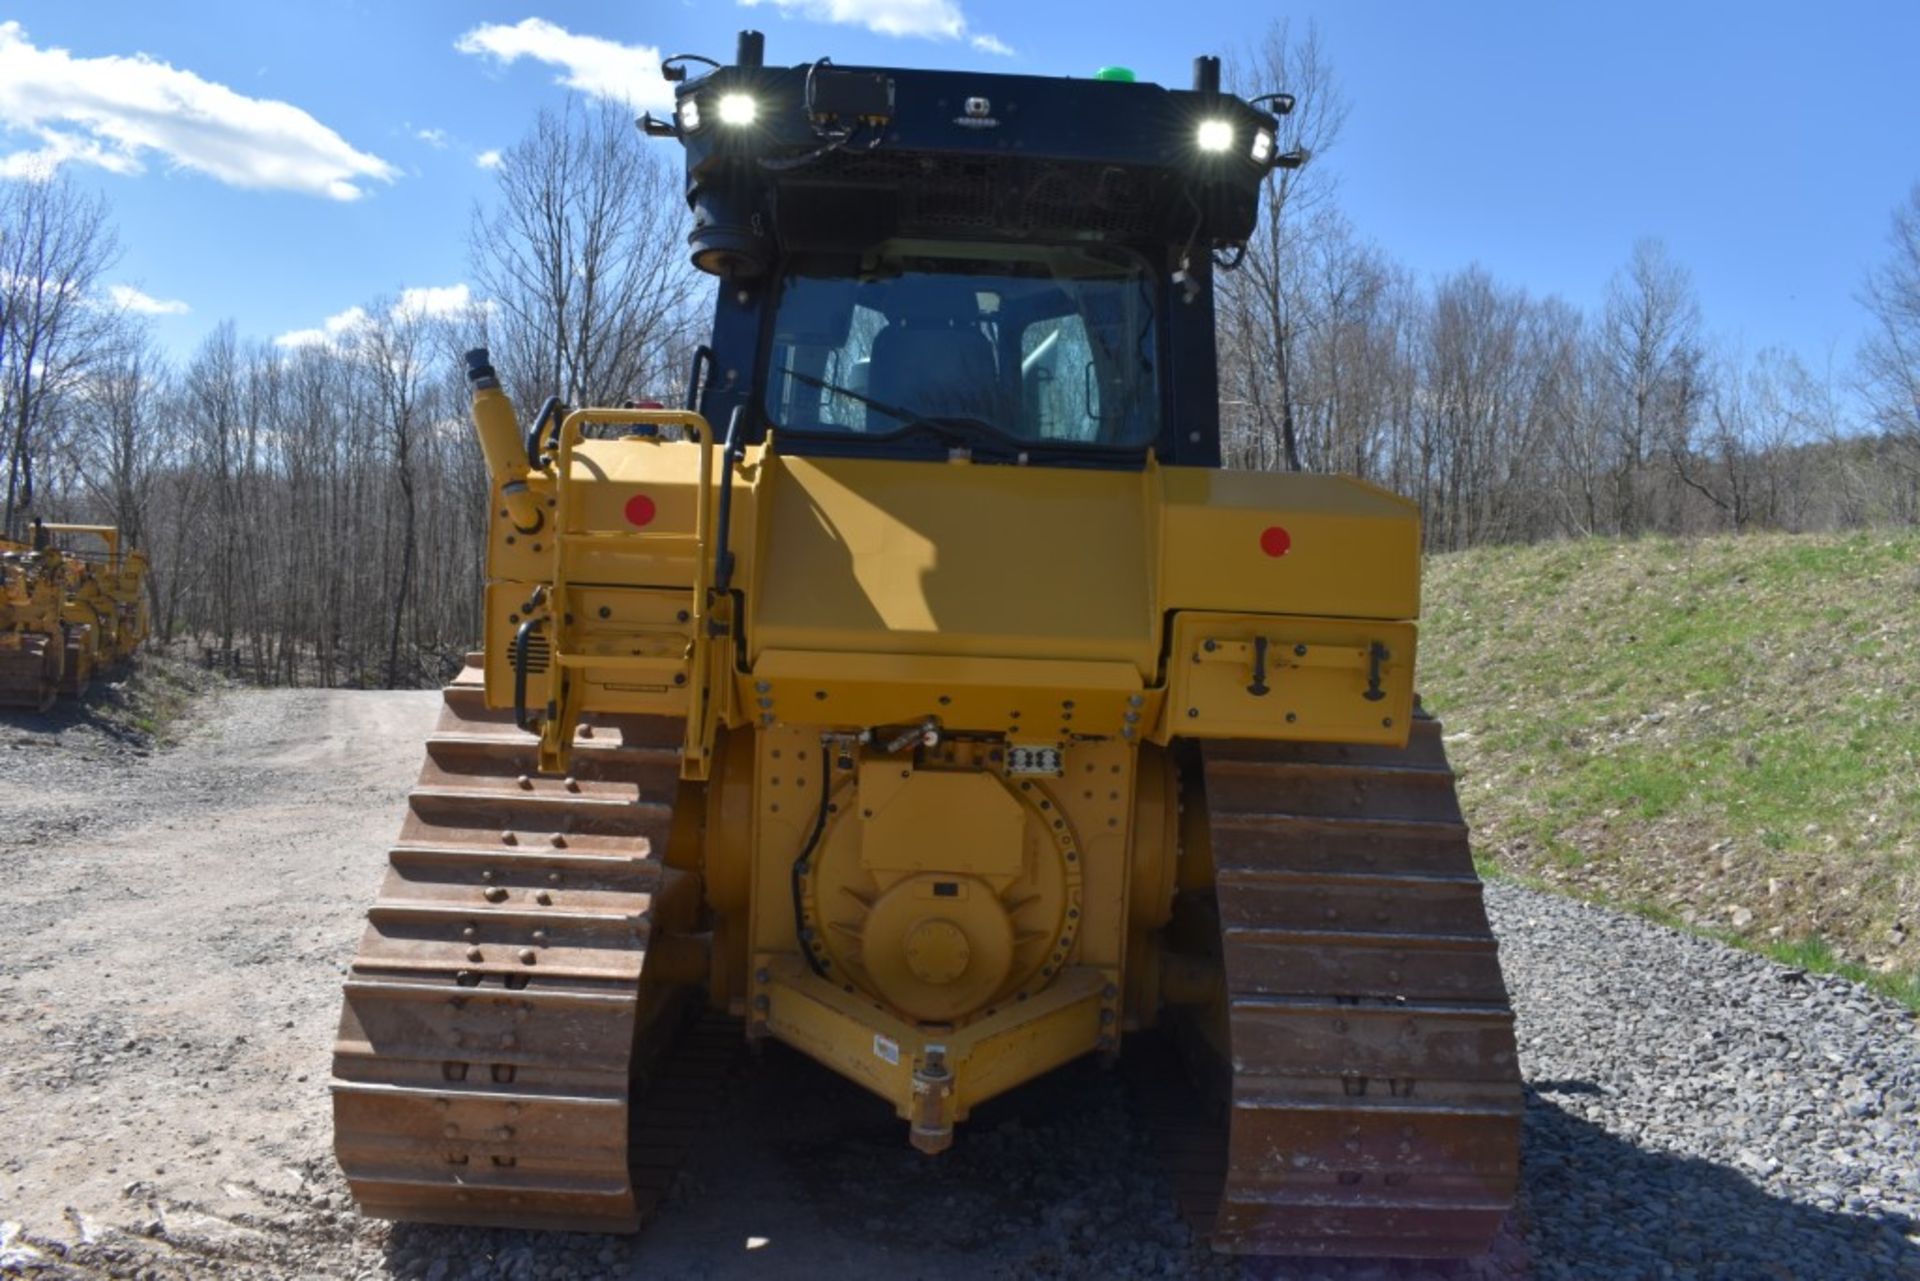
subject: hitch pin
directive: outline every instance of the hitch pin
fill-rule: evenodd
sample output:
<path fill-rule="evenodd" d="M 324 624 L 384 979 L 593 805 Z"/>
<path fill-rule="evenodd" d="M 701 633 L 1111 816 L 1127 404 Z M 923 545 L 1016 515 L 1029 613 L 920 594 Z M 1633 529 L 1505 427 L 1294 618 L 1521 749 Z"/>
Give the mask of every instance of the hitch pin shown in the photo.
<path fill-rule="evenodd" d="M 1256 636 L 1253 641 L 1252 683 L 1247 687 L 1249 693 L 1255 696 L 1263 696 L 1270 692 L 1270 688 L 1266 682 L 1267 670 L 1267 652 L 1269 644 L 1268 638 L 1264 636 Z"/>
<path fill-rule="evenodd" d="M 1391 655 L 1383 643 L 1376 641 L 1371 644 L 1368 653 L 1369 664 L 1368 671 L 1368 688 L 1363 695 L 1366 700 L 1376 702 L 1386 697 L 1382 687 L 1382 665 Z"/>

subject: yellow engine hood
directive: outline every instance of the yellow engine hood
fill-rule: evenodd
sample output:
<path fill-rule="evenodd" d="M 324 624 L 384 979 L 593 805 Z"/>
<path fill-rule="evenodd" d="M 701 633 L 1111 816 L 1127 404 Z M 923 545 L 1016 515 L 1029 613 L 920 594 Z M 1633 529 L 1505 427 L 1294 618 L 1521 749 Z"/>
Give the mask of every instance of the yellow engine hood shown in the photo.
<path fill-rule="evenodd" d="M 1127 471 L 770 456 L 755 488 L 754 546 L 749 567 L 747 636 L 753 660 L 767 650 L 1128 662 L 1150 680 L 1159 668 L 1164 617 L 1175 609 L 1209 609 L 1336 618 L 1410 619 L 1418 615 L 1418 515 L 1414 504 L 1349 478 L 1157 468 Z"/>
<path fill-rule="evenodd" d="M 1143 473 L 937 463 L 771 456 L 755 496 L 759 508 L 748 600 L 747 636 L 754 655 L 773 650 L 1126 661 L 1149 673 L 1157 663 L 1155 495 Z"/>

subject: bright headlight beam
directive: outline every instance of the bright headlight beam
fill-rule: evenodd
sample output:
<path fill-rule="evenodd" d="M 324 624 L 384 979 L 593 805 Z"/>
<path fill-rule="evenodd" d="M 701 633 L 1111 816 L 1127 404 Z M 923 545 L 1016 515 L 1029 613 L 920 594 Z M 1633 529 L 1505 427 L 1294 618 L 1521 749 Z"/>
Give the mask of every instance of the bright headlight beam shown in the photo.
<path fill-rule="evenodd" d="M 1225 152 L 1233 146 L 1234 130 L 1231 122 L 1223 119 L 1206 119 L 1199 124 L 1197 132 L 1197 144 L 1200 150 L 1211 153 Z"/>
<path fill-rule="evenodd" d="M 1252 162 L 1263 165 L 1270 163 L 1274 153 L 1275 143 L 1273 132 L 1262 128 L 1255 131 L 1249 154 Z"/>
<path fill-rule="evenodd" d="M 731 126 L 745 126 L 753 124 L 757 117 L 757 103 L 751 95 L 739 92 L 731 92 L 721 95 L 718 104 L 718 116 L 721 123 Z"/>

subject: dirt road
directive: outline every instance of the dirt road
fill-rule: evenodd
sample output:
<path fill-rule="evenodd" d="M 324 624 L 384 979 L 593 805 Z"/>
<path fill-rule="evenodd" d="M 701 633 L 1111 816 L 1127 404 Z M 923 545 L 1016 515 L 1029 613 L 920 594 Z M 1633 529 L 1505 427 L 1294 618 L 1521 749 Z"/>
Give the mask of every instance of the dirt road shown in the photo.
<path fill-rule="evenodd" d="M 144 758 L 116 753 L 80 758 L 44 737 L 13 748 L 0 794 L 0 874 L 8 888 L 13 926 L 0 967 L 11 996 L 0 1016 L 0 1120 L 7 1140 L 0 1181 L 7 1216 L 34 1234 L 81 1241 L 116 1229 L 241 1238 L 326 1186 L 328 1049 L 337 1013 L 330 999 L 437 699 L 437 694 L 266 693 L 224 692 L 182 746 Z"/>

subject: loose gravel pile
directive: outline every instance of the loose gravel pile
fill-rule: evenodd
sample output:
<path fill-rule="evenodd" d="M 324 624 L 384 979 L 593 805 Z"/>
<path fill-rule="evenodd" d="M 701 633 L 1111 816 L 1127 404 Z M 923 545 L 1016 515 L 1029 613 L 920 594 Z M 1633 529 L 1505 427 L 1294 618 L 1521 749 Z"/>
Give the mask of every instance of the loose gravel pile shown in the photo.
<path fill-rule="evenodd" d="M 1910 1012 L 1845 980 L 1804 973 L 1615 912 L 1496 884 L 1488 893 L 1520 1026 L 1522 1061 L 1530 1092 L 1524 1158 L 1526 1240 L 1537 1277 L 1920 1278 L 1920 1041 Z"/>
<path fill-rule="evenodd" d="M 781 1046 L 742 1059 L 709 1145 L 689 1163 L 663 1216 L 637 1239 L 387 1226 L 354 1215 L 329 1153 L 324 1083 L 339 981 L 434 706 L 430 696 L 305 693 L 224 695 L 179 750 L 68 758 L 38 729 L 12 726 L 35 770 L 0 775 L 0 807 L 29 820 L 20 840 L 0 839 L 0 870 L 21 892 L 13 949 L 0 968 L 15 998 L 0 1008 L 0 1276 L 43 1278 L 406 1278 L 410 1281 L 838 1277 L 1083 1279 L 1140 1277 L 1389 1279 L 1656 1278 L 1920 1279 L 1920 1040 L 1908 1012 L 1843 980 L 1808 975 L 1628 916 L 1502 884 L 1487 891 L 1517 1012 L 1528 1095 L 1522 1204 L 1490 1257 L 1451 1265 L 1240 1261 L 1211 1257 L 1178 1220 L 1124 1075 L 1081 1063 L 982 1108 L 942 1159 L 912 1154 L 887 1106 Z"/>

